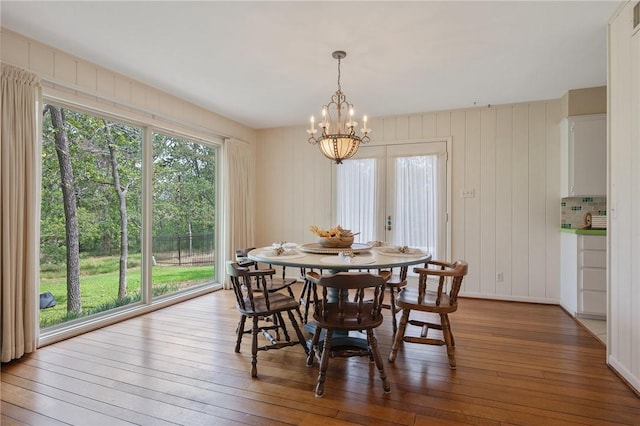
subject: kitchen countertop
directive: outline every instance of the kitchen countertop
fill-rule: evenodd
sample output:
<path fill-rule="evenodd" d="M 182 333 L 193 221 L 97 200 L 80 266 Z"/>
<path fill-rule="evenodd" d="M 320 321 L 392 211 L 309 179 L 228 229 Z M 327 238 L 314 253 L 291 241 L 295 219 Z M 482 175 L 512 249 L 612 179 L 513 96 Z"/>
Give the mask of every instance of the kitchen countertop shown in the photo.
<path fill-rule="evenodd" d="M 582 229 L 564 228 L 560 228 L 560 232 L 576 234 L 581 235 L 606 235 L 606 229 Z"/>

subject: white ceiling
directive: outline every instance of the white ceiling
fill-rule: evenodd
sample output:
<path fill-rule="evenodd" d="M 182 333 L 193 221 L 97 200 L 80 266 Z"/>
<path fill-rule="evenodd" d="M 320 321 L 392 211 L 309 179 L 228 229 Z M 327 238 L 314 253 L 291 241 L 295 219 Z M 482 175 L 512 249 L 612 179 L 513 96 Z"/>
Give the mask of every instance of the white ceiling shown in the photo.
<path fill-rule="evenodd" d="M 330 56 L 335 49 L 348 51 L 341 65 L 343 91 L 355 106 L 356 114 L 377 117 L 485 105 L 558 98 L 570 89 L 606 85 L 606 24 L 620 3 L 616 1 L 456 2 L 423 1 L 365 2 L 312 1 L 282 2 L 269 1 L 245 2 L 201 1 L 19 2 L 2 0 L 0 4 L 1 26 L 173 94 L 253 128 L 263 128 L 306 124 L 311 114 L 317 115 L 337 88 L 337 61 Z"/>

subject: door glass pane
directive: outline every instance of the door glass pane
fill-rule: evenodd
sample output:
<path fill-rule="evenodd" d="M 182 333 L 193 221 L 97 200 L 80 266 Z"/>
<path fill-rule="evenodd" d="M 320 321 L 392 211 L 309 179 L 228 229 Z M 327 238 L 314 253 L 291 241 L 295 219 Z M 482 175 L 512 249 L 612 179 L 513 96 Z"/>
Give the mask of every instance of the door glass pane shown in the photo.
<path fill-rule="evenodd" d="M 216 163 L 216 148 L 200 143 L 154 132 L 153 153 L 153 240 L 152 244 L 153 260 L 153 295 L 158 296 L 196 287 L 214 281 L 215 251 L 216 194 L 215 189 Z"/>
<path fill-rule="evenodd" d="M 432 254 L 434 258 L 445 258 L 447 237 L 446 206 L 447 193 L 446 182 L 446 142 L 433 142 L 360 148 L 355 157 L 336 167 L 336 218 L 341 225 L 362 233 L 359 242 L 381 241 L 391 244 L 422 248 Z"/>
<path fill-rule="evenodd" d="M 438 253 L 438 203 L 437 190 L 438 186 L 437 175 L 437 155 L 427 156 L 395 157 L 395 174 L 394 181 L 395 197 L 395 216 L 393 238 L 393 244 L 422 248 L 431 253 Z"/>
<path fill-rule="evenodd" d="M 336 215 L 337 221 L 343 228 L 350 229 L 355 233 L 360 232 L 355 238 L 355 242 L 366 242 L 376 240 L 375 230 L 376 216 L 376 209 L 378 193 L 376 187 L 377 175 L 376 160 L 372 158 L 352 159 L 345 161 L 337 167 Z"/>
<path fill-rule="evenodd" d="M 44 107 L 42 139 L 41 236 L 40 292 L 53 294 L 55 306 L 40 309 L 40 327 L 45 328 L 73 319 L 103 312 L 140 300 L 141 268 L 141 174 L 142 156 L 141 129 L 105 118 L 49 104 Z"/>

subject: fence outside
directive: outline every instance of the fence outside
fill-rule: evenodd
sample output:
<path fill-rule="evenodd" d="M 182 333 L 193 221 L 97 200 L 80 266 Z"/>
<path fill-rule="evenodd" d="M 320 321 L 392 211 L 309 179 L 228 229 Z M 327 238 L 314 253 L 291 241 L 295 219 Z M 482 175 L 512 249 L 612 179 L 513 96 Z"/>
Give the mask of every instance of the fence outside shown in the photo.
<path fill-rule="evenodd" d="M 155 264 L 184 266 L 193 265 L 213 265 L 215 260 L 215 254 L 214 245 L 215 237 L 213 232 L 210 233 L 174 235 L 175 236 L 159 236 L 153 237 L 153 255 Z"/>

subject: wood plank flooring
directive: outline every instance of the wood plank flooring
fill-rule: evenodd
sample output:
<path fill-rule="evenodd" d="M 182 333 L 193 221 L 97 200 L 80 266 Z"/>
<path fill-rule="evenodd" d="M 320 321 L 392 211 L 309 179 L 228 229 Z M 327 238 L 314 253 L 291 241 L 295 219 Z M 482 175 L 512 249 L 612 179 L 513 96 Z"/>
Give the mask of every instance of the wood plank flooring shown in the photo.
<path fill-rule="evenodd" d="M 557 306 L 468 299 L 460 300 L 460 310 L 450 317 L 456 341 L 457 370 L 449 370 L 444 347 L 404 344 L 394 364 L 386 362 L 391 344 L 391 323 L 389 319 L 376 331 L 392 391 L 385 396 L 377 371 L 367 358 L 331 359 L 324 398 L 313 397 L 318 365 L 306 368 L 304 351 L 298 346 L 258 354 L 258 379 L 250 378 L 250 339 L 246 338 L 240 354 L 233 353 L 238 316 L 231 291 L 223 290 L 40 349 L 35 353 L 1 367 L 1 425 L 133 425 L 235 425 L 337 425 L 356 424 L 379 425 L 467 424 L 486 425 L 611 425 L 615 424 L 640 425 L 640 398 L 605 365 L 605 347 Z"/>

